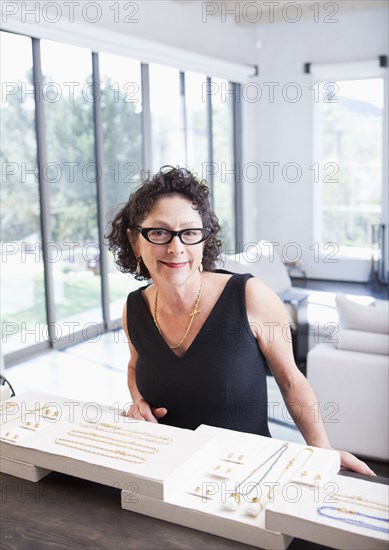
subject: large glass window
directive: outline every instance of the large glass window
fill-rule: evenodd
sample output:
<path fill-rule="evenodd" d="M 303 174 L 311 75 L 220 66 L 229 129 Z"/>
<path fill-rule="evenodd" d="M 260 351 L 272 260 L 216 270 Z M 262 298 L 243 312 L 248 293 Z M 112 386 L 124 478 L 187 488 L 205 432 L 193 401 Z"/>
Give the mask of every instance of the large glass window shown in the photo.
<path fill-rule="evenodd" d="M 322 96 L 318 106 L 318 122 L 319 158 L 317 177 L 320 166 L 322 171 L 321 186 L 321 220 L 320 237 L 322 243 L 335 242 L 340 247 L 347 247 L 357 249 L 373 249 L 372 236 L 372 228 L 381 221 L 382 175 L 383 107 L 384 94 L 382 78 L 372 79 L 339 81 L 333 84 L 332 90 L 337 90 L 336 94 L 328 94 L 328 89 L 322 86 Z"/>
<path fill-rule="evenodd" d="M 217 93 L 212 95 L 213 161 L 215 163 L 214 174 L 214 186 L 213 190 L 215 211 L 221 223 L 223 230 L 223 234 L 222 239 L 226 250 L 230 251 L 234 251 L 236 247 L 235 238 L 235 213 L 234 209 L 235 201 L 235 177 L 234 150 L 233 145 L 234 141 L 233 122 L 233 94 L 224 92 L 232 90 L 232 84 L 227 81 L 218 79 L 212 79 L 212 83 Z"/>
<path fill-rule="evenodd" d="M 102 109 L 103 135 L 105 202 L 107 210 L 107 221 L 111 220 L 118 204 L 127 202 L 130 193 L 140 184 L 142 169 L 142 105 L 141 70 L 139 62 L 124 57 L 106 54 L 100 54 L 99 58 L 100 70 L 100 83 L 102 91 Z M 113 320 L 121 317 L 124 302 L 127 295 L 130 291 L 138 287 L 140 283 L 131 276 L 120 273 L 117 268 L 112 254 L 108 252 L 108 272 L 110 307 L 110 316 Z"/>
<path fill-rule="evenodd" d="M 208 160 L 207 109 L 207 105 L 206 101 L 207 97 L 206 89 L 207 80 L 205 76 L 199 73 L 187 72 L 185 76 L 186 118 L 187 124 L 187 155 L 188 159 L 187 164 L 189 169 L 197 173 L 201 179 L 204 175 L 204 165 Z"/>
<path fill-rule="evenodd" d="M 73 332 L 77 332 L 77 338 L 95 336 L 92 324 L 112 328 L 121 315 L 127 293 L 144 283 L 119 272 L 109 251 L 107 271 L 100 230 L 106 233 L 117 206 L 127 201 L 130 194 L 150 171 L 155 172 L 167 164 L 186 167 L 212 183 L 214 208 L 223 226 L 225 245 L 235 248 L 235 203 L 233 106 L 230 94 L 223 93 L 232 83 L 213 79 L 221 94 L 207 94 L 208 77 L 194 72 L 184 72 L 159 64 L 145 65 L 143 91 L 140 62 L 123 56 L 92 52 L 88 49 L 1 32 L 1 146 L 2 181 L 1 200 L 2 336 L 5 355 L 17 350 L 22 357 L 30 345 L 48 341 L 53 345 L 62 337 L 74 343 Z M 204 165 L 212 160 L 214 176 L 210 178 Z M 102 212 L 107 222 L 106 227 L 99 227 Z M 41 227 L 44 228 L 45 254 L 42 249 Z M 149 166 L 143 166 L 143 158 L 152 159 Z M 40 138 L 38 151 L 36 127 Z M 55 332 L 48 334 L 54 323 Z M 59 346 L 66 345 L 63 338 Z M 33 62 L 37 63 L 33 74 Z"/>
<path fill-rule="evenodd" d="M 2 342 L 4 353 L 9 353 L 39 342 L 48 337 L 45 330 L 46 315 L 40 222 L 40 207 L 38 185 L 37 150 L 35 128 L 35 111 L 31 38 L 0 32 L 1 49 L 1 151 L 0 155 L 2 171 L 1 200 L 1 273 Z"/>
<path fill-rule="evenodd" d="M 52 238 L 57 246 L 53 249 L 58 258 L 50 260 L 53 268 L 56 323 L 72 323 L 72 330 L 82 330 L 87 323 L 102 322 L 101 291 L 101 278 L 96 263 L 99 253 L 99 242 L 97 218 L 96 168 L 94 145 L 93 101 L 99 92 L 93 85 L 91 52 L 85 49 L 44 40 L 41 44 L 42 71 L 44 83 L 42 90 L 45 113 L 47 160 L 46 176 L 49 182 L 50 200 L 50 217 Z"/>
<path fill-rule="evenodd" d="M 150 101 L 152 132 L 152 169 L 154 173 L 158 171 L 162 165 L 186 166 L 184 122 L 182 115 L 183 104 L 181 95 L 180 74 L 178 70 L 170 67 L 155 64 L 151 64 L 149 68 L 150 76 Z"/>

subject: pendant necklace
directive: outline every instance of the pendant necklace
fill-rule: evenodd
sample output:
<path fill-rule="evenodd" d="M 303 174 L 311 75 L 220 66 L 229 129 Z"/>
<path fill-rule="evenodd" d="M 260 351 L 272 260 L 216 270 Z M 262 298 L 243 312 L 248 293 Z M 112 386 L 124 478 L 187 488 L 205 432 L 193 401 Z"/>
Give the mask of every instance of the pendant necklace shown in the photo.
<path fill-rule="evenodd" d="M 201 279 L 199 291 L 195 303 L 194 308 L 190 314 L 190 318 L 189 323 L 183 337 L 177 344 L 173 345 L 168 347 L 173 350 L 178 349 L 183 344 L 187 337 L 192 326 L 195 317 L 200 311 L 198 308 L 200 301 L 202 293 L 202 279 Z M 157 320 L 158 300 L 158 289 L 155 296 L 153 316 L 153 321 L 162 337 L 163 336 L 162 331 Z"/>

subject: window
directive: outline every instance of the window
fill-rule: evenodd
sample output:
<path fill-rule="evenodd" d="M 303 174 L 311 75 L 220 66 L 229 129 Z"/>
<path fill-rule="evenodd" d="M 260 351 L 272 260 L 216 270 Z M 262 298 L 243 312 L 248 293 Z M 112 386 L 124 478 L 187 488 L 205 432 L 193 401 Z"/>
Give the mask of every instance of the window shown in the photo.
<path fill-rule="evenodd" d="M 180 74 L 178 70 L 173 68 L 155 64 L 150 64 L 150 102 L 152 133 L 152 170 L 155 174 L 163 165 L 186 166 L 185 141 L 185 137 L 182 114 L 184 107 L 182 90 L 180 84 Z"/>
<path fill-rule="evenodd" d="M 102 119 L 104 164 L 103 170 L 104 178 L 106 217 L 107 221 L 111 220 L 119 203 L 127 202 L 129 195 L 141 182 L 143 140 L 142 135 L 142 105 L 141 68 L 139 62 L 128 58 L 103 53 L 99 55 L 100 77 L 100 84 L 102 92 Z M 132 276 L 124 274 L 118 271 L 112 253 L 108 252 L 108 276 L 110 307 L 110 318 L 114 320 L 120 318 L 123 310 L 123 302 L 128 293 L 143 284 L 135 280 Z"/>
<path fill-rule="evenodd" d="M 58 255 L 50 261 L 53 271 L 54 287 L 55 320 L 58 325 L 59 336 L 67 335 L 72 322 L 71 332 L 84 329 L 88 324 L 102 322 L 101 291 L 101 276 L 93 267 L 99 254 L 99 243 L 97 219 L 96 168 L 94 149 L 93 101 L 95 91 L 92 79 L 92 59 L 89 50 L 64 44 L 43 40 L 41 44 L 41 60 L 42 64 L 47 156 L 47 177 L 49 185 L 51 234 L 54 243 L 53 252 Z"/>
<path fill-rule="evenodd" d="M 119 272 L 102 238 L 118 204 L 124 202 L 149 170 L 156 171 L 166 164 L 186 166 L 204 179 L 204 163 L 210 162 L 218 166 L 215 177 L 208 178 L 213 192 L 213 206 L 223 225 L 225 242 L 233 246 L 235 242 L 234 173 L 234 130 L 232 101 L 225 103 L 205 91 L 211 77 L 158 64 L 143 64 L 126 56 L 92 52 L 88 49 L 50 40 L 38 39 L 1 32 L 1 59 L 3 86 L 1 109 L 2 151 L 2 285 L 3 341 L 7 364 L 29 354 L 30 346 L 62 348 L 83 338 L 95 339 L 102 331 L 118 327 L 127 294 L 144 283 Z M 34 88 L 35 82 L 40 103 L 35 103 Z"/>
<path fill-rule="evenodd" d="M 381 222 L 383 117 L 384 84 L 382 78 L 344 80 L 321 86 L 322 93 L 317 106 L 317 132 L 318 146 L 317 169 L 322 171 L 323 178 L 317 179 L 316 183 L 320 182 L 319 200 L 320 204 L 320 216 L 319 233 L 321 243 L 335 242 L 341 249 L 353 248 L 356 254 L 373 249 L 373 238 L 374 228 Z"/>
<path fill-rule="evenodd" d="M 234 103 L 233 94 L 218 93 L 212 96 L 212 107 L 213 149 L 213 160 L 215 168 L 213 193 L 214 195 L 214 208 L 223 228 L 223 232 L 222 239 L 225 246 L 225 250 L 233 251 L 236 247 L 235 242 L 235 233 L 236 235 L 234 210 L 235 206 L 235 173 L 234 154 L 233 101 Z M 231 89 L 232 83 L 217 79 L 212 79 L 212 82 L 218 90 Z"/>
<path fill-rule="evenodd" d="M 40 209 L 38 185 L 37 150 L 35 127 L 35 106 L 33 93 L 32 54 L 31 38 L 1 32 L 1 75 L 2 79 L 1 126 L 2 145 L 0 154 L 2 168 L 1 217 L 1 261 L 2 281 L 1 285 L 2 335 L 3 353 L 10 353 L 43 341 L 47 335 L 44 329 L 46 322 L 45 292 L 40 223 Z"/>
<path fill-rule="evenodd" d="M 196 172 L 200 178 L 211 179 L 213 208 L 222 225 L 222 240 L 227 250 L 235 250 L 236 221 L 235 216 L 235 173 L 234 150 L 233 99 L 230 94 L 221 93 L 227 88 L 232 88 L 233 84 L 221 79 L 212 79 L 212 83 L 220 92 L 211 96 L 207 92 L 207 77 L 197 73 L 180 73 L 175 69 L 158 65 L 150 65 L 150 103 L 151 103 L 153 171 L 157 171 L 160 167 L 166 164 L 186 166 Z M 207 101 L 212 101 L 212 138 L 208 134 L 208 116 Z M 212 139 L 212 162 L 209 156 L 209 146 L 208 139 Z M 208 171 L 205 167 L 208 162 L 212 166 Z"/>
<path fill-rule="evenodd" d="M 187 72 L 185 76 L 186 117 L 188 159 L 187 164 L 188 168 L 197 173 L 200 178 L 205 177 L 203 164 L 208 160 L 207 106 L 206 86 L 207 80 L 205 76 L 199 73 Z"/>

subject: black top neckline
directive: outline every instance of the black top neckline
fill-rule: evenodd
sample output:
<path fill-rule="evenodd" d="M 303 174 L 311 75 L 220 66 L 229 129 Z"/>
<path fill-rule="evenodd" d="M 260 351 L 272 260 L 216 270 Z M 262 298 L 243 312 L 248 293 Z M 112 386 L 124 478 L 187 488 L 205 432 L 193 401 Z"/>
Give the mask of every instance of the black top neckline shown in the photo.
<path fill-rule="evenodd" d="M 212 318 L 216 313 L 224 296 L 228 289 L 232 280 L 236 278 L 238 274 L 232 273 L 230 278 L 229 278 L 216 302 L 205 321 L 198 332 L 188 348 L 183 355 L 177 355 L 170 347 L 160 332 L 155 324 L 151 313 L 148 308 L 146 301 L 142 295 L 142 291 L 151 286 L 151 284 L 142 286 L 136 291 L 144 309 L 146 310 L 147 314 L 147 318 L 153 329 L 157 334 L 162 341 L 165 346 L 169 351 L 176 359 L 180 360 L 184 359 L 198 341 L 201 334 L 205 329 L 208 323 L 211 322 Z"/>

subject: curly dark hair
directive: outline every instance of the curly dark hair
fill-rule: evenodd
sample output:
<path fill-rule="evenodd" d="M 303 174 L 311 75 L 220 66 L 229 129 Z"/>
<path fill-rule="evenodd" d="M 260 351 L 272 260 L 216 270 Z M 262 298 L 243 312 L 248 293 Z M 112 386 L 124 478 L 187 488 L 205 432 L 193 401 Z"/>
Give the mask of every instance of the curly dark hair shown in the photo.
<path fill-rule="evenodd" d="M 202 264 L 205 271 L 213 271 L 221 251 L 221 241 L 217 236 L 221 229 L 217 216 L 211 209 L 209 200 L 210 192 L 205 180 L 199 180 L 188 170 L 179 166 L 175 167 L 167 165 L 162 167 L 158 173 L 149 179 L 145 180 L 130 196 L 128 202 L 117 211 L 111 223 L 111 230 L 106 237 L 109 242 L 109 250 L 113 252 L 119 269 L 122 273 L 132 273 L 137 280 L 149 279 L 150 275 L 144 263 L 140 263 L 140 273 L 136 273 L 137 261 L 127 235 L 127 230 L 132 225 L 140 225 L 152 209 L 157 201 L 163 196 L 177 194 L 186 198 L 191 202 L 202 218 L 203 226 L 211 230 L 211 234 L 204 244 Z M 132 230 L 134 237 L 140 235 L 136 230 Z"/>

